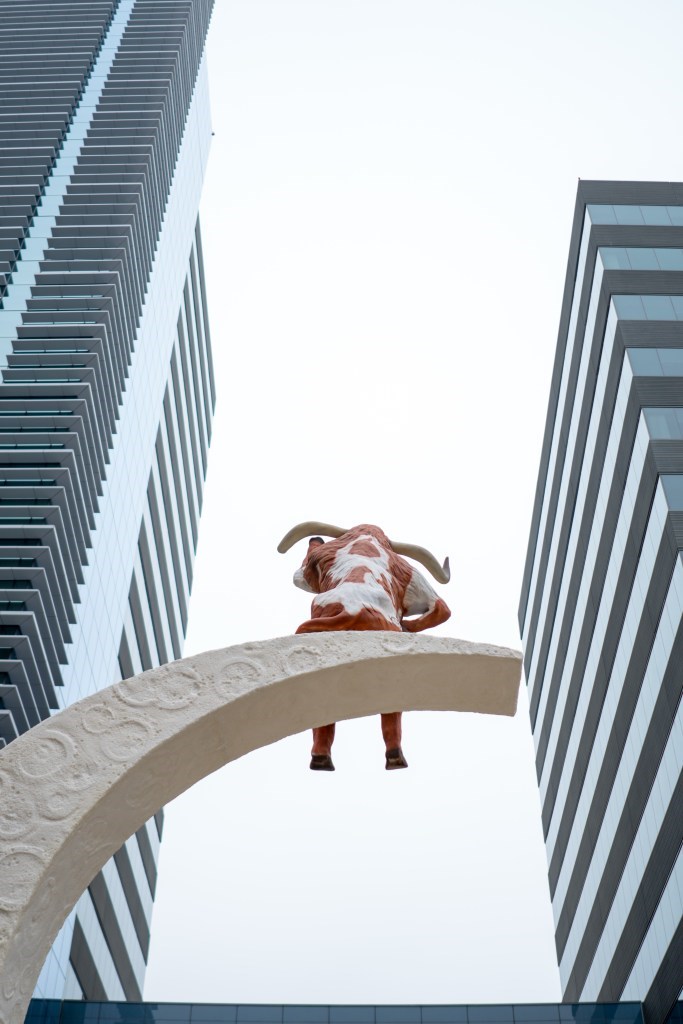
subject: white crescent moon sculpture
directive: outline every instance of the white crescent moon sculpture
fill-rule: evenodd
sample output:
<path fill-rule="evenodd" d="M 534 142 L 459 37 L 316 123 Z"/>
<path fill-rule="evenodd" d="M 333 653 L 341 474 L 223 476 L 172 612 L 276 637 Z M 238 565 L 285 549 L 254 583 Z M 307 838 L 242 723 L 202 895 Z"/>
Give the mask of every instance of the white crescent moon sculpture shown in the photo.
<path fill-rule="evenodd" d="M 449 710 L 513 716 L 516 709 L 522 656 L 514 650 L 437 637 L 370 631 L 322 633 L 249 643 L 186 658 L 113 685 L 73 705 L 19 737 L 0 754 L 0 1024 L 22 1024 L 46 955 L 60 928 L 84 890 L 115 851 L 163 805 L 228 762 L 289 735 L 333 721 L 366 716 L 389 710 Z"/>

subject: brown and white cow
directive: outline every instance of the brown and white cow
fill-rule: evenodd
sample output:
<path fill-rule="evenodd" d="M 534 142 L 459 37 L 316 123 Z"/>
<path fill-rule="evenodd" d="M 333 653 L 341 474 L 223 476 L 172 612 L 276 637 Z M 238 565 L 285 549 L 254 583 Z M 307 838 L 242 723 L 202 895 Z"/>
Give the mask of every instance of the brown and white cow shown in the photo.
<path fill-rule="evenodd" d="M 392 542 L 379 527 L 365 523 L 348 530 L 316 522 L 307 522 L 293 528 L 280 543 L 277 550 L 285 552 L 300 540 L 314 532 L 335 538 L 326 543 L 320 535 L 311 537 L 304 562 L 294 575 L 295 585 L 315 595 L 312 603 L 311 618 L 298 627 L 297 633 L 345 630 L 380 630 L 417 632 L 444 622 L 450 617 L 450 610 L 423 576 L 401 556 L 408 555 L 425 565 L 438 581 L 444 583 L 450 579 L 448 558 L 441 567 L 432 554 L 420 547 Z M 386 768 L 390 770 L 408 767 L 401 748 L 401 712 L 394 712 L 381 715 L 382 731 L 386 749 Z M 313 729 L 311 769 L 334 771 L 331 752 L 336 726 L 331 724 Z"/>

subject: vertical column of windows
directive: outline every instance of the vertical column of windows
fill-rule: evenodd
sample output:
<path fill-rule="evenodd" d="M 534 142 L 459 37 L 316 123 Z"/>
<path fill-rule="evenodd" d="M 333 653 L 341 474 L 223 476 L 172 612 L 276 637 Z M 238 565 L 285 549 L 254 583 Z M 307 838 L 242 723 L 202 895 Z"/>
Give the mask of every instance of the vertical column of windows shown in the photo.
<path fill-rule="evenodd" d="M 207 446 L 210 442 L 213 405 L 215 400 L 210 373 L 210 341 L 208 335 L 208 322 L 206 318 L 206 301 L 203 284 L 203 270 L 198 256 L 199 242 L 199 225 L 197 225 L 196 239 L 190 262 L 191 291 L 192 295 L 195 327 L 196 331 L 201 383 L 196 389 L 203 406 L 203 417 L 205 428 Z"/>
<path fill-rule="evenodd" d="M 189 379 L 189 393 L 186 379 L 187 400 L 194 413 L 200 448 L 202 466 L 202 470 L 197 479 L 202 481 L 206 473 L 208 450 L 208 437 L 206 417 L 206 411 L 203 399 L 203 382 L 200 375 L 199 356 L 200 341 L 192 279 L 193 252 L 190 262 L 190 272 L 186 281 L 185 296 L 185 315 L 187 327 L 187 345 L 189 352 L 189 362 L 191 369 L 191 375 Z"/>
<path fill-rule="evenodd" d="M 126 996 L 110 948 L 105 939 L 89 888 L 83 894 L 76 905 L 74 935 L 69 958 L 77 978 L 88 998 L 101 999 L 125 1000 Z"/>
<path fill-rule="evenodd" d="M 577 335 L 574 354 L 579 356 L 577 373 L 572 402 L 568 416 L 568 432 L 563 442 L 566 447 L 562 465 L 558 469 L 553 485 L 557 492 L 557 507 L 560 511 L 549 523 L 545 540 L 548 553 L 542 582 L 537 585 L 534 601 L 534 620 L 544 623 L 552 600 L 551 585 L 563 563 L 563 555 L 560 538 L 569 489 L 577 440 L 580 433 L 584 401 L 591 402 L 594 383 L 589 372 L 592 361 L 595 357 L 596 332 L 601 342 L 605 323 L 597 323 L 598 309 L 601 294 L 602 268 L 596 264 L 585 325 L 580 342 Z M 539 631 L 535 630 L 529 640 L 526 656 L 527 677 L 533 692 L 532 708 L 536 703 L 542 688 L 543 673 L 538 673 L 539 659 Z M 599 357 L 601 344 L 597 342 L 597 353 Z"/>
<path fill-rule="evenodd" d="M 182 486 L 187 498 L 187 503 L 191 533 L 191 553 L 195 550 L 198 534 L 198 516 L 199 512 L 194 484 L 195 477 L 190 440 L 189 418 L 185 405 L 184 387 L 181 385 L 176 350 L 174 349 L 171 364 L 171 375 L 168 407 L 178 442 L 177 452 L 179 457 L 177 471 L 182 480 Z"/>
<path fill-rule="evenodd" d="M 177 350 L 179 358 L 179 372 L 182 382 L 182 393 L 192 461 L 192 469 L 194 480 L 202 479 L 205 471 L 205 455 L 201 433 L 200 410 L 197 404 L 194 383 L 194 372 L 192 353 L 195 342 L 187 281 L 184 290 L 184 298 L 181 314 Z M 197 492 L 196 483 L 193 488 Z M 197 506 L 199 512 L 199 500 Z"/>
<path fill-rule="evenodd" d="M 182 443 L 181 421 L 177 411 L 171 380 L 164 400 L 165 420 L 165 438 L 168 444 L 170 459 L 168 465 L 174 486 L 177 507 L 181 510 L 180 524 L 183 542 L 183 551 L 186 574 L 190 585 L 192 581 L 192 557 L 194 549 L 193 516 L 194 511 L 187 487 L 186 460 L 186 449 Z"/>
<path fill-rule="evenodd" d="M 561 425 L 566 411 L 572 361 L 582 293 L 586 285 L 585 273 L 589 247 L 590 223 L 588 217 L 584 217 L 582 229 L 577 271 L 573 281 L 570 312 L 566 336 L 562 341 L 562 349 L 558 348 L 556 359 L 561 367 L 559 376 L 557 400 L 549 410 L 546 434 L 549 438 L 549 454 L 537 487 L 538 521 L 530 538 L 525 575 L 525 584 L 520 613 L 521 629 L 526 651 L 527 640 L 535 620 L 532 612 L 541 568 L 543 543 L 551 513 L 551 487 L 553 478 L 564 457 L 564 447 L 561 435 Z"/>
<path fill-rule="evenodd" d="M 187 595 L 189 591 L 189 582 L 182 550 L 183 542 L 180 520 L 181 511 L 176 504 L 172 480 L 169 479 L 168 444 L 166 437 L 165 422 L 161 422 L 156 445 L 156 458 L 152 470 L 154 489 L 159 501 L 160 514 L 168 534 L 171 562 L 173 569 L 174 591 L 178 602 L 183 635 L 187 624 Z"/>
<path fill-rule="evenodd" d="M 148 488 L 148 507 L 150 528 L 157 560 L 164 608 L 167 616 L 174 659 L 180 658 L 184 631 L 179 601 L 178 582 L 175 577 L 171 551 L 171 539 L 168 522 L 160 513 L 160 505 L 158 485 L 158 470 L 154 465 Z"/>
<path fill-rule="evenodd" d="M 147 515 L 144 516 L 138 542 L 138 550 L 139 568 L 144 590 L 146 610 L 148 610 L 153 632 L 155 645 L 158 655 L 158 663 L 162 664 L 170 660 L 171 644 L 165 617 L 159 597 L 163 597 L 163 592 L 153 560 L 147 536 Z"/>

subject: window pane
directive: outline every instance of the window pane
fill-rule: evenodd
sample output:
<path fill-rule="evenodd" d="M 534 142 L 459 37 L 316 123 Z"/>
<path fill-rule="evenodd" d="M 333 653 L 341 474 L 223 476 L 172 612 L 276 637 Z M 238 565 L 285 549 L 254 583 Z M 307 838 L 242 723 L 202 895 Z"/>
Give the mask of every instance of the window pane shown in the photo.
<path fill-rule="evenodd" d="M 669 506 L 672 511 L 683 511 L 683 475 L 663 475 L 661 478 L 664 490 Z"/>
<path fill-rule="evenodd" d="M 620 319 L 626 319 L 641 320 L 645 319 L 645 315 L 642 302 L 640 296 L 626 295 L 614 295 L 613 300 L 616 311 Z"/>
<path fill-rule="evenodd" d="M 675 206 L 668 206 L 667 210 L 672 224 L 676 226 L 683 226 L 683 207 Z"/>
<path fill-rule="evenodd" d="M 662 376 L 662 367 L 656 349 L 628 349 L 627 351 L 634 375 L 639 376 Z"/>
<path fill-rule="evenodd" d="M 666 270 L 683 270 L 683 249 L 677 248 L 659 248 L 655 250 L 660 268 Z"/>
<path fill-rule="evenodd" d="M 641 297 L 646 314 L 648 320 L 672 320 L 676 319 L 671 299 L 667 296 L 649 295 L 645 295 Z"/>
<path fill-rule="evenodd" d="M 631 269 L 626 249 L 615 247 L 601 247 L 599 251 L 603 262 L 605 270 L 627 270 Z"/>
<path fill-rule="evenodd" d="M 683 349 L 659 349 L 657 351 L 664 375 L 667 376 L 683 376 Z"/>
<path fill-rule="evenodd" d="M 613 207 L 618 224 L 630 225 L 639 224 L 643 224 L 644 220 L 639 206 L 635 205 L 615 205 Z"/>
<path fill-rule="evenodd" d="M 652 206 L 641 206 L 640 208 L 645 224 L 661 226 L 670 226 L 671 221 L 666 207 Z"/>
<path fill-rule="evenodd" d="M 627 252 L 632 270 L 659 270 L 659 265 L 655 255 L 655 250 L 650 248 L 628 247 Z"/>
<path fill-rule="evenodd" d="M 616 224 L 617 222 L 613 209 L 611 205 L 597 204 L 588 204 L 587 209 L 590 217 L 593 224 L 599 225 L 608 224 Z"/>
<path fill-rule="evenodd" d="M 655 440 L 683 439 L 683 409 L 667 408 L 651 408 L 643 410 L 650 437 Z"/>

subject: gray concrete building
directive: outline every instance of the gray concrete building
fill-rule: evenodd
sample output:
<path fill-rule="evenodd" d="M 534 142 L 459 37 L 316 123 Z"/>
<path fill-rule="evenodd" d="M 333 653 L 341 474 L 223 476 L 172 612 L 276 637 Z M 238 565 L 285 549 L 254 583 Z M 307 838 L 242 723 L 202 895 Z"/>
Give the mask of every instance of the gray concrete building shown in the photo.
<path fill-rule="evenodd" d="M 119 679 L 181 656 L 215 399 L 197 208 L 211 136 L 204 49 L 213 0 L 0 0 L 0 567 L 0 747 L 65 705 Z M 141 999 L 163 817 L 161 812 L 125 844 L 86 890 L 48 957 L 35 995 L 46 998 Z"/>
<path fill-rule="evenodd" d="M 663 1022 L 683 989 L 683 706 L 683 184 L 584 181 L 578 189 L 552 384 L 519 615 L 522 634 L 563 996 L 566 1001 L 641 1001 L 648 1024 Z"/>

